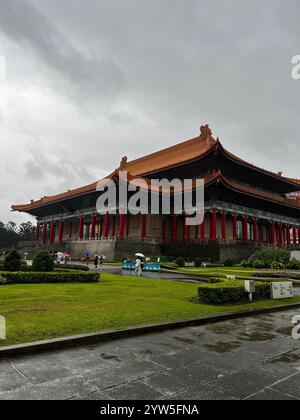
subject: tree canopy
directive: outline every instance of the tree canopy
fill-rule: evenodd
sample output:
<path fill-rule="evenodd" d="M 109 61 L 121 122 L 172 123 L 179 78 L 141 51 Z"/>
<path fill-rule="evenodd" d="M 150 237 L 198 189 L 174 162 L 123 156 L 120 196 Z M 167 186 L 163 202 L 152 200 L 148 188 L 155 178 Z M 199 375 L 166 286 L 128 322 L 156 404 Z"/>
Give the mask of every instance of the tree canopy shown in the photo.
<path fill-rule="evenodd" d="M 34 239 L 35 227 L 30 221 L 22 223 L 19 226 L 11 221 L 7 223 L 0 222 L 0 249 L 10 248 L 17 245 L 21 241 L 31 241 Z"/>

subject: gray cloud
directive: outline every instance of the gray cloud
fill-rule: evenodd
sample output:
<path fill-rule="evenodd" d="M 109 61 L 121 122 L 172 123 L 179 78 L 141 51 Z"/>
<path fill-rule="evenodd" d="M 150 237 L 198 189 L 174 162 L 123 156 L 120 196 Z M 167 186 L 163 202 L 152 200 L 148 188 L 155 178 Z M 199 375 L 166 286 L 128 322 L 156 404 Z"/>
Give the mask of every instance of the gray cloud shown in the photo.
<path fill-rule="evenodd" d="M 2 185 L 1 198 L 3 205 L 1 215 L 7 218 L 7 209 L 11 203 L 78 186 L 97 179 L 114 169 L 125 154 L 132 158 L 195 136 L 203 122 L 209 122 L 214 132 L 228 149 L 251 162 L 275 171 L 283 170 L 286 175 L 300 177 L 298 165 L 300 121 L 298 115 L 300 100 L 300 83 L 291 79 L 291 56 L 300 53 L 299 0 L 209 0 L 85 0 L 2 0 L 0 4 L 0 54 L 6 55 L 8 63 L 8 79 L 0 85 L 0 153 L 9 162 L 10 176 Z M 4 178 L 9 169 L 0 167 L 0 177 Z M 17 187 L 23 181 L 22 190 Z"/>
<path fill-rule="evenodd" d="M 86 50 L 85 54 L 73 45 L 69 34 L 65 34 L 58 30 L 52 22 L 32 3 L 26 0 L 1 0 L 0 27 L 3 33 L 22 46 L 31 48 L 36 55 L 38 60 L 40 60 L 48 67 L 56 71 L 63 77 L 73 83 L 80 91 L 86 95 L 98 94 L 98 96 L 105 95 L 106 97 L 117 94 L 123 88 L 124 80 L 122 72 L 115 63 L 112 57 L 103 57 L 98 60 L 95 59 L 90 52 Z"/>

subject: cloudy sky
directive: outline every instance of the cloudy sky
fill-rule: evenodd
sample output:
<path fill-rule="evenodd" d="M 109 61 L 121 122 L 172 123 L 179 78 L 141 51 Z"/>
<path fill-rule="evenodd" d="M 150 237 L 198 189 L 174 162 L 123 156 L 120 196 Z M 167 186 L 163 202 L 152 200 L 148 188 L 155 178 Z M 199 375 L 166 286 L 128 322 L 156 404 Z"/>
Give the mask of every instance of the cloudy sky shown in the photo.
<path fill-rule="evenodd" d="M 226 148 L 255 164 L 275 171 L 283 170 L 286 175 L 300 177 L 299 163 L 300 109 L 300 80 L 296 81 L 291 78 L 292 57 L 300 52 L 300 0 L 0 0 L 0 55 L 6 59 L 6 79 L 0 81 L 0 171 L 1 180 L 0 197 L 0 220 L 22 221 L 28 217 L 9 212 L 11 203 L 20 203 L 95 181 L 117 167 L 122 156 L 127 155 L 130 159 L 196 136 L 202 123 L 210 123 L 214 136 L 219 136 Z"/>

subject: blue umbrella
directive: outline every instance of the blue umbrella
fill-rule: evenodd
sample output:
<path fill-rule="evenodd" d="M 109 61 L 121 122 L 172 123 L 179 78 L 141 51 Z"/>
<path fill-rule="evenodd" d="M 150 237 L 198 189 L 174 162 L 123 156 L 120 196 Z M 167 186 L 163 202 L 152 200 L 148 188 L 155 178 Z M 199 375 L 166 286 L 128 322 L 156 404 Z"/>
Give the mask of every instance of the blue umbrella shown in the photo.
<path fill-rule="evenodd" d="M 87 251 L 83 251 L 83 255 L 87 257 L 91 255 L 91 253 Z"/>

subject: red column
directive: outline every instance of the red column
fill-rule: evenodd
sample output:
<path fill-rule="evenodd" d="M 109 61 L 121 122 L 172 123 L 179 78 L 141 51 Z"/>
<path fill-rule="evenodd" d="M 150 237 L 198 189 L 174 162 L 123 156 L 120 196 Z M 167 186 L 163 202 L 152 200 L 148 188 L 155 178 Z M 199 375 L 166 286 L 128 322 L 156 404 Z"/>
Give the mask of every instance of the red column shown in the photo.
<path fill-rule="evenodd" d="M 247 215 L 244 215 L 243 226 L 243 241 L 246 246 L 248 243 L 248 220 Z"/>
<path fill-rule="evenodd" d="M 257 242 L 258 240 L 258 231 L 257 218 L 255 217 L 254 216 L 253 232 L 253 236 L 254 242 Z"/>
<path fill-rule="evenodd" d="M 203 222 L 200 227 L 200 232 L 201 240 L 204 241 L 205 239 L 205 214 L 204 212 L 203 218 Z"/>
<path fill-rule="evenodd" d="M 236 241 L 237 239 L 237 217 L 236 213 L 234 213 L 233 218 L 233 240 Z"/>
<path fill-rule="evenodd" d="M 37 223 L 35 237 L 35 241 L 38 242 L 40 238 L 40 225 L 41 224 Z"/>
<path fill-rule="evenodd" d="M 55 223 L 52 222 L 50 228 L 50 242 L 51 244 L 55 242 Z"/>
<path fill-rule="evenodd" d="M 130 229 L 130 216 L 131 215 L 127 214 L 126 221 L 126 235 L 127 239 L 129 237 Z"/>
<path fill-rule="evenodd" d="M 188 241 L 190 241 L 190 234 L 191 232 L 190 225 L 188 225 L 186 224 L 187 216 L 184 216 L 184 222 L 183 220 L 184 226 L 185 239 Z"/>
<path fill-rule="evenodd" d="M 141 233 L 141 237 L 143 241 L 144 241 L 146 237 L 147 225 L 147 216 L 146 214 L 142 214 L 141 217 L 141 222 L 142 220 L 141 226 L 142 224 Z"/>
<path fill-rule="evenodd" d="M 287 224 L 286 229 L 287 245 L 290 245 L 291 241 L 290 229 L 290 225 L 288 225 Z"/>
<path fill-rule="evenodd" d="M 226 214 L 224 211 L 221 216 L 222 230 L 222 240 L 226 241 Z"/>
<path fill-rule="evenodd" d="M 210 239 L 215 241 L 217 237 L 217 228 L 216 224 L 217 220 L 216 213 L 216 209 L 213 209 L 212 212 L 211 216 L 210 233 Z"/>
<path fill-rule="evenodd" d="M 92 215 L 91 235 L 91 239 L 94 240 L 95 240 L 96 232 L 96 217 L 94 213 Z"/>
<path fill-rule="evenodd" d="M 185 216 L 183 216 L 182 227 L 182 240 L 185 241 L 186 231 L 185 220 Z"/>
<path fill-rule="evenodd" d="M 195 240 L 198 240 L 199 238 L 199 225 L 195 225 L 194 229 L 195 235 Z"/>
<path fill-rule="evenodd" d="M 273 221 L 271 224 L 271 231 L 270 240 L 271 244 L 274 244 L 275 242 L 275 224 Z"/>
<path fill-rule="evenodd" d="M 63 240 L 63 230 L 64 224 L 63 226 L 63 221 L 61 220 L 59 224 L 59 242 L 62 242 Z"/>
<path fill-rule="evenodd" d="M 178 229 L 177 222 L 177 215 L 173 215 L 173 241 L 176 242 L 178 238 L 178 234 L 177 227 Z"/>
<path fill-rule="evenodd" d="M 283 244 L 283 236 L 282 225 L 280 222 L 278 225 L 278 245 L 281 247 Z"/>
<path fill-rule="evenodd" d="M 283 240 L 282 241 L 284 247 L 286 244 L 286 228 L 284 224 L 280 225 L 282 226 L 282 236 Z"/>
<path fill-rule="evenodd" d="M 47 225 L 48 224 L 44 223 L 43 228 L 43 243 L 45 244 L 47 241 Z"/>
<path fill-rule="evenodd" d="M 107 213 L 105 214 L 104 227 L 104 238 L 107 239 L 109 235 L 109 213 Z"/>
<path fill-rule="evenodd" d="M 298 234 L 298 244 L 300 244 L 300 228 L 299 226 L 297 230 Z"/>
<path fill-rule="evenodd" d="M 297 235 L 296 226 L 294 226 L 293 229 L 293 243 L 296 244 L 297 244 Z"/>
<path fill-rule="evenodd" d="M 162 222 L 162 241 L 165 242 L 166 240 L 166 219 L 167 218 L 163 217 Z"/>
<path fill-rule="evenodd" d="M 83 233 L 84 221 L 82 215 L 80 215 L 79 224 L 78 233 L 78 237 L 79 241 L 82 241 L 83 239 Z"/>
<path fill-rule="evenodd" d="M 119 230 L 119 234 L 120 240 L 123 240 L 124 239 L 125 225 L 125 221 L 126 215 L 122 213 L 119 215 L 120 219 Z"/>
<path fill-rule="evenodd" d="M 102 239 L 103 233 L 103 220 L 101 215 L 99 218 L 99 231 L 98 233 L 99 239 Z"/>

